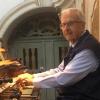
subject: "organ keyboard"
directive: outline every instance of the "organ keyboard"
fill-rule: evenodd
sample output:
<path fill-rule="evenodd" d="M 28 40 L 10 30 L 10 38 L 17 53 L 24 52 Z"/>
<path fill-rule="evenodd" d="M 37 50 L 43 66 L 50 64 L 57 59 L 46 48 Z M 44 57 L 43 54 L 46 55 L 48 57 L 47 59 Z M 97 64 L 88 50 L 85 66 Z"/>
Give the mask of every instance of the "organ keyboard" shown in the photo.
<path fill-rule="evenodd" d="M 12 83 L 6 82 L 8 83 L 2 83 L 0 86 L 0 100 L 39 100 L 39 90 L 37 90 L 33 87 L 35 86 L 26 86 L 22 87 L 18 85 L 20 84 L 16 83 L 17 76 L 16 78 L 13 78 L 13 82 Z"/>

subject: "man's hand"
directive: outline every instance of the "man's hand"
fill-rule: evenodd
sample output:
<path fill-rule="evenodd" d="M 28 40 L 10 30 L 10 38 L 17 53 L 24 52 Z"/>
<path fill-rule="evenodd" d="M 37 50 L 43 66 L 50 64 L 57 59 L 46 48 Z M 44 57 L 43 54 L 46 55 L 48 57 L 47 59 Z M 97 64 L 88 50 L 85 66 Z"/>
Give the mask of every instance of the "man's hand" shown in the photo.
<path fill-rule="evenodd" d="M 16 83 L 21 85 L 23 88 L 23 86 L 32 85 L 33 75 L 28 73 L 26 73 L 18 75 L 17 80 L 16 78 Z"/>

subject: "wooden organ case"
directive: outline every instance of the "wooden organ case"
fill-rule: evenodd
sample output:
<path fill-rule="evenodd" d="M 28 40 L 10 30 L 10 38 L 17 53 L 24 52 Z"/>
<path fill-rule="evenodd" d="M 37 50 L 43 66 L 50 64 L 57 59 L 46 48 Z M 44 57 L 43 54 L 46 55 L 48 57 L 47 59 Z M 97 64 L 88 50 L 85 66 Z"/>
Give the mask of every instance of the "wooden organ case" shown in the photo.
<path fill-rule="evenodd" d="M 16 80 L 18 76 L 19 75 L 23 73 L 25 73 L 29 71 L 25 69 L 27 68 L 23 66 L 16 60 L 11 60 L 5 59 L 4 55 L 3 57 L 3 52 L 5 52 L 5 50 L 1 48 L 0 49 L 0 100 L 39 100 L 39 90 L 36 89 L 32 86 L 27 86 L 21 87 L 16 81 Z"/>

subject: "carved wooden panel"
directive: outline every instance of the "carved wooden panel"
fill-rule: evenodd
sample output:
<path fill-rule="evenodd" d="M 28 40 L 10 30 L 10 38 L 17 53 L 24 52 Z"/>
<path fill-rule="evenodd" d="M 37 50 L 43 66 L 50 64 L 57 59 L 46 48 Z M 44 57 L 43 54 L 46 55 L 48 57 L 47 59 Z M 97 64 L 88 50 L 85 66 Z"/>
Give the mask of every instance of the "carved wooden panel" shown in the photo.
<path fill-rule="evenodd" d="M 91 17 L 91 19 L 92 25 L 90 26 L 92 26 L 91 29 L 94 36 L 98 39 L 99 39 L 99 0 L 95 0 L 93 8 L 93 13 Z"/>

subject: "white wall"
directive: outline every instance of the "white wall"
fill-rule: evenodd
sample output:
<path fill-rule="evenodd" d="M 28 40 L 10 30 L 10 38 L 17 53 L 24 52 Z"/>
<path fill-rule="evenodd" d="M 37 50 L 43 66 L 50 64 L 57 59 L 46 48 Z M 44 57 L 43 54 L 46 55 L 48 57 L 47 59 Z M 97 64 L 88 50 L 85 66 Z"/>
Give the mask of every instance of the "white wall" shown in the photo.
<path fill-rule="evenodd" d="M 25 0 L 0 0 L 0 21 L 4 15 L 13 8 L 17 5 L 24 1 Z"/>
<path fill-rule="evenodd" d="M 80 9 L 81 10 L 82 10 L 82 6 L 83 0 L 75 0 L 76 4 L 76 8 Z"/>

